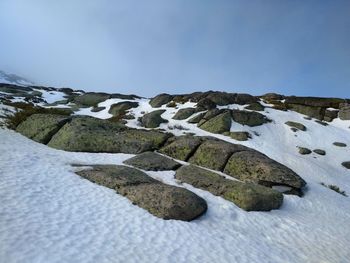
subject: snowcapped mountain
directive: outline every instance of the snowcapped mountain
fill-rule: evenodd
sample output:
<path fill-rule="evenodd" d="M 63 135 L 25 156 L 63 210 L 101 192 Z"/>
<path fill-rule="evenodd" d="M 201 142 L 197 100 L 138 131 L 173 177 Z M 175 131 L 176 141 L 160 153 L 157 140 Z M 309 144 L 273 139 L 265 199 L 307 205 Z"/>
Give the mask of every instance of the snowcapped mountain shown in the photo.
<path fill-rule="evenodd" d="M 0 200 L 7 205 L 0 206 L 0 258 L 7 262 L 264 262 L 348 262 L 350 255 L 350 117 L 350 100 L 345 98 L 322 98 L 285 96 L 277 94 L 267 94 L 258 97 L 247 94 L 216 92 L 200 92 L 176 95 L 162 94 L 150 99 L 129 95 L 87 92 L 40 87 L 17 87 L 0 84 L 0 117 L 4 125 L 0 130 Z"/>
<path fill-rule="evenodd" d="M 34 83 L 24 78 L 14 74 L 10 74 L 0 70 L 0 83 L 13 84 L 15 85 L 26 86 L 34 85 Z"/>

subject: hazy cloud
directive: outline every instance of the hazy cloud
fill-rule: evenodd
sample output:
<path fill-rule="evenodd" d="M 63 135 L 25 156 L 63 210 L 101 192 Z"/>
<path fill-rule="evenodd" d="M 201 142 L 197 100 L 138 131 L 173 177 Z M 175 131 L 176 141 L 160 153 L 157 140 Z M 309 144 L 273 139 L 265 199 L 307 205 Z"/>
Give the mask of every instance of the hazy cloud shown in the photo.
<path fill-rule="evenodd" d="M 235 0 L 220 1 L 198 0 L 152 0 L 146 1 L 130 0 L 126 1 L 104 0 L 62 0 L 58 1 L 40 0 L 0 0 L 0 68 L 29 78 L 47 85 L 58 86 L 68 86 L 80 89 L 142 94 L 150 96 L 161 92 L 178 93 L 212 89 L 259 94 L 272 91 L 288 94 L 350 97 L 350 1 L 332 0 L 319 1 Z"/>

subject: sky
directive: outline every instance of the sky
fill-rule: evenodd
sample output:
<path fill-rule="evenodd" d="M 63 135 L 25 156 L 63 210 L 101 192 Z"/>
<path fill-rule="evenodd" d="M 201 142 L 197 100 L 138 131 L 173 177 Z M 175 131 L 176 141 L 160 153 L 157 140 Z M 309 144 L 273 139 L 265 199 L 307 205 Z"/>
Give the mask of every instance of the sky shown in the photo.
<path fill-rule="evenodd" d="M 287 95 L 312 96 L 350 97 L 350 0 L 162 0 L 59 0 L 0 0 L 0 69 L 26 77 L 40 84 L 57 87 L 68 87 L 90 91 L 100 91 L 138 94 L 144 96 L 152 96 L 164 92 L 174 94 L 211 90 L 249 93 L 255 95 L 261 95 L 268 92 L 275 92 Z"/>

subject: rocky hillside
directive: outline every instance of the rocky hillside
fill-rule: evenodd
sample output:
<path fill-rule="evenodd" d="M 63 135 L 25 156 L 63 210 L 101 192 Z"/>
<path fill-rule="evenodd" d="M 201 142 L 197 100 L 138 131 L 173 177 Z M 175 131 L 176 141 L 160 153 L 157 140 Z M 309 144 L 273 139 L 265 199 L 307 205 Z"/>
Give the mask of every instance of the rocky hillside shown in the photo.
<path fill-rule="evenodd" d="M 350 99 L 285 96 L 273 93 L 257 96 L 246 94 L 209 91 L 175 95 L 161 94 L 150 99 L 132 95 L 87 92 L 65 88 L 58 89 L 50 87 L 22 86 L 0 83 L 1 118 L 3 127 L 11 129 L 38 143 L 46 145 L 51 148 L 71 152 L 127 154 L 129 158 L 117 163 L 98 164 L 82 161 L 69 163 L 71 169 L 79 176 L 93 183 L 110 189 L 130 200 L 136 209 L 142 208 L 158 218 L 195 222 L 216 210 L 203 192 L 225 200 L 243 211 L 256 211 L 287 210 L 292 199 L 303 205 L 311 204 L 309 208 L 314 212 L 320 212 L 321 218 L 326 216 L 325 211 L 321 212 L 316 209 L 333 205 L 332 209 L 338 212 L 350 204 L 347 195 L 350 191 Z M 344 220 L 349 217 L 348 212 L 342 216 Z M 349 239 L 345 238 L 342 244 L 346 244 Z"/>

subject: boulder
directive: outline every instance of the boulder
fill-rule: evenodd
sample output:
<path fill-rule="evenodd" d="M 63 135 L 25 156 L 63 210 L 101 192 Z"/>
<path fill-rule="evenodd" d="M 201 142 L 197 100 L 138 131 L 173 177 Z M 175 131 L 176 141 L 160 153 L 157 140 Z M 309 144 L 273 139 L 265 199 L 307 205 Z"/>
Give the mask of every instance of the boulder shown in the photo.
<path fill-rule="evenodd" d="M 236 132 L 231 132 L 223 133 L 223 134 L 232 138 L 233 139 L 240 141 L 247 141 L 250 137 L 251 139 L 251 134 L 250 136 L 249 132 L 243 131 L 240 131 Z"/>
<path fill-rule="evenodd" d="M 267 93 L 261 96 L 264 100 L 268 101 L 268 102 L 272 100 L 272 101 L 279 100 L 283 100 L 284 98 L 284 96 L 276 93 Z"/>
<path fill-rule="evenodd" d="M 325 108 L 319 107 L 309 106 L 305 105 L 293 104 L 286 104 L 288 108 L 299 113 L 303 114 L 316 119 L 321 120 L 324 118 L 325 112 Z"/>
<path fill-rule="evenodd" d="M 177 112 L 173 117 L 173 119 L 178 120 L 183 120 L 188 118 L 195 113 L 195 108 L 181 108 L 183 109 L 179 109 Z"/>
<path fill-rule="evenodd" d="M 296 122 L 291 121 L 288 121 L 284 123 L 289 126 L 297 129 L 302 131 L 306 131 L 307 129 L 303 124 Z"/>
<path fill-rule="evenodd" d="M 253 103 L 258 101 L 258 98 L 253 96 L 249 94 L 241 93 L 237 93 L 239 94 L 235 94 L 235 96 L 234 103 L 236 104 L 243 105 Z"/>
<path fill-rule="evenodd" d="M 220 114 L 210 119 L 200 126 L 200 128 L 207 131 L 212 133 L 216 133 L 220 134 L 225 132 L 229 132 L 231 128 L 231 122 L 232 124 L 231 115 L 229 111 L 227 111 L 225 112 Z"/>
<path fill-rule="evenodd" d="M 339 111 L 337 110 L 330 110 L 326 109 L 325 111 L 324 120 L 328 122 L 334 121 L 332 120 L 338 117 L 338 115 Z"/>
<path fill-rule="evenodd" d="M 16 131 L 29 138 L 35 141 L 40 143 L 47 144 L 55 133 L 66 123 L 70 120 L 70 117 L 62 115 L 50 114 L 33 114 L 24 121 L 17 126 Z"/>
<path fill-rule="evenodd" d="M 188 120 L 188 123 L 192 123 L 194 124 L 198 123 L 202 120 L 206 113 L 205 112 L 201 112 L 203 113 L 200 113 L 196 115 Z"/>
<path fill-rule="evenodd" d="M 347 162 L 343 162 L 342 165 L 344 167 L 348 169 L 350 169 L 350 161 L 345 161 Z"/>
<path fill-rule="evenodd" d="M 303 155 L 311 154 L 313 152 L 309 149 L 304 147 L 298 147 L 299 149 L 299 153 Z"/>
<path fill-rule="evenodd" d="M 178 137 L 173 137 L 168 140 L 166 145 L 159 150 L 159 152 L 179 160 L 186 161 L 190 158 L 201 143 L 202 139 L 198 137 L 190 136 L 180 136 Z"/>
<path fill-rule="evenodd" d="M 117 117 L 121 118 L 124 116 L 125 116 L 127 110 L 132 109 L 130 108 L 135 108 L 139 106 L 139 103 L 137 102 L 128 101 L 125 101 L 121 102 L 114 104 L 111 105 L 109 111 L 107 111 L 115 117 Z"/>
<path fill-rule="evenodd" d="M 251 127 L 258 126 L 262 125 L 262 124 L 270 122 L 270 121 L 266 116 L 262 114 L 257 112 L 253 112 L 241 110 L 232 110 L 231 113 L 232 117 L 234 121 L 243 125 L 247 125 Z"/>
<path fill-rule="evenodd" d="M 247 106 L 246 105 L 245 109 L 256 111 L 264 111 L 265 107 L 263 106 L 258 102 L 255 102 L 251 103 Z"/>
<path fill-rule="evenodd" d="M 345 143 L 339 142 L 334 142 L 333 145 L 340 147 L 346 147 L 347 145 Z"/>
<path fill-rule="evenodd" d="M 319 155 L 324 155 L 322 156 L 326 155 L 326 152 L 324 150 L 320 149 L 314 149 L 313 152 Z"/>
<path fill-rule="evenodd" d="M 103 107 L 96 107 L 98 106 L 94 107 L 91 109 L 91 112 L 99 112 L 107 108 L 105 107 L 101 106 Z"/>
<path fill-rule="evenodd" d="M 126 100 L 132 100 L 138 99 L 142 98 L 138 96 L 133 94 L 129 95 L 122 94 L 118 93 L 114 93 L 110 95 L 111 100 L 112 98 L 116 98 Z"/>
<path fill-rule="evenodd" d="M 98 105 L 97 104 L 106 100 L 110 98 L 110 94 L 104 93 L 89 92 L 78 96 L 76 96 L 73 98 L 73 102 L 77 104 L 89 107 L 93 107 Z"/>
<path fill-rule="evenodd" d="M 196 106 L 197 107 L 196 111 L 198 112 L 199 111 L 215 109 L 216 107 L 216 103 L 215 103 L 211 100 L 207 98 L 201 98 L 203 99 L 199 100 Z"/>
<path fill-rule="evenodd" d="M 133 168 L 117 165 L 95 165 L 92 169 L 79 171 L 77 174 L 90 181 L 109 188 L 113 189 L 118 193 L 126 197 L 134 204 L 146 210 L 150 213 L 160 218 L 190 221 L 200 216 L 206 212 L 207 208 L 206 201 L 200 197 L 186 189 L 164 184 L 150 177 L 145 173 Z"/>
<path fill-rule="evenodd" d="M 236 103 L 235 102 L 236 96 L 237 95 L 233 93 L 221 92 L 210 92 L 206 97 L 206 99 L 208 99 L 215 103 L 216 105 L 223 106 Z"/>
<path fill-rule="evenodd" d="M 334 98 L 330 98 L 310 97 L 302 97 L 290 96 L 285 98 L 285 103 L 288 104 L 296 104 L 314 107 L 330 108 L 334 108 L 338 109 L 339 108 L 339 104 L 344 102 L 345 100 L 344 99 Z"/>
<path fill-rule="evenodd" d="M 158 171 L 175 170 L 181 166 L 179 163 L 169 158 L 154 152 L 144 152 L 133 157 L 124 161 L 124 163 L 135 167 L 138 168 L 149 171 Z"/>
<path fill-rule="evenodd" d="M 162 106 L 163 105 L 168 103 L 172 100 L 174 96 L 168 94 L 162 93 L 164 94 L 160 94 L 151 99 L 149 103 L 153 108 L 157 108 Z"/>
<path fill-rule="evenodd" d="M 318 120 L 315 120 L 315 122 L 323 126 L 327 126 L 330 125 L 326 122 Z"/>
<path fill-rule="evenodd" d="M 150 112 L 141 117 L 141 124 L 143 127 L 150 128 L 157 128 L 162 123 L 168 123 L 168 120 L 162 118 L 161 115 L 166 111 L 164 110 L 157 110 Z"/>
<path fill-rule="evenodd" d="M 48 144 L 49 146 L 54 148 L 68 151 L 85 152 L 99 152 L 122 153 L 127 153 L 134 154 L 157 149 L 172 135 L 156 131 L 152 131 L 137 129 L 131 129 L 118 122 L 113 122 L 85 116 L 86 117 L 76 117 L 62 127 L 52 138 Z"/>
<path fill-rule="evenodd" d="M 208 191 L 217 196 L 220 196 L 227 200 L 232 202 L 241 208 L 247 211 L 268 211 L 279 208 L 283 201 L 283 195 L 275 190 L 259 185 L 248 183 L 243 183 L 238 181 L 230 180 L 218 174 L 193 165 L 186 166 L 183 166 L 176 171 L 175 178 L 185 183 L 190 184 L 197 188 Z"/>
<path fill-rule="evenodd" d="M 350 120 L 350 103 L 342 103 L 341 105 L 340 103 L 339 118 L 342 120 Z"/>
<path fill-rule="evenodd" d="M 211 138 L 207 139 L 203 139 L 204 141 L 198 148 L 193 155 L 189 160 L 190 163 L 194 164 L 215 170 L 223 171 L 227 161 L 231 157 L 232 153 L 242 151 L 248 149 L 247 147 L 241 145 L 228 143 L 224 141 Z"/>
<path fill-rule="evenodd" d="M 299 189 L 303 187 L 306 184 L 305 181 L 289 168 L 275 161 L 263 154 L 254 150 L 250 149 L 243 151 L 239 151 L 232 154 L 227 163 L 224 170 L 225 173 L 234 177 L 242 181 L 255 183 L 270 187 L 279 185 L 280 186 L 288 186 Z"/>

